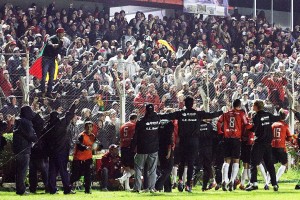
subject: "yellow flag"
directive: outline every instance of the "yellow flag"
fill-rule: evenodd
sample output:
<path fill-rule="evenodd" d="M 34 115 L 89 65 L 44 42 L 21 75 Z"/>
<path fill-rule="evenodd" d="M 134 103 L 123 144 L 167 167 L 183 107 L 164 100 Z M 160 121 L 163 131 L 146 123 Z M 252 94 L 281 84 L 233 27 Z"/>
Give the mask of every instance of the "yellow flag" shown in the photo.
<path fill-rule="evenodd" d="M 158 43 L 163 45 L 169 50 L 173 52 L 174 52 L 173 46 L 172 48 L 171 45 L 165 40 L 158 40 Z"/>

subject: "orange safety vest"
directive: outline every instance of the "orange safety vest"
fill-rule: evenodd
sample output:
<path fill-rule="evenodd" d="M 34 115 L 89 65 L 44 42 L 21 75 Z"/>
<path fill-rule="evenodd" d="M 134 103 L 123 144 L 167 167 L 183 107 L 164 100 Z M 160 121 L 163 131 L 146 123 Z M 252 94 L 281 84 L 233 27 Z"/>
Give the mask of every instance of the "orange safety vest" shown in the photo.
<path fill-rule="evenodd" d="M 79 136 L 80 138 L 82 135 L 83 139 L 82 144 L 86 146 L 90 147 L 90 149 L 82 151 L 80 151 L 76 145 L 73 159 L 76 160 L 80 160 L 82 161 L 87 160 L 92 158 L 92 146 L 95 141 L 95 136 L 93 134 L 89 135 L 88 136 L 85 132 L 81 132 Z"/>

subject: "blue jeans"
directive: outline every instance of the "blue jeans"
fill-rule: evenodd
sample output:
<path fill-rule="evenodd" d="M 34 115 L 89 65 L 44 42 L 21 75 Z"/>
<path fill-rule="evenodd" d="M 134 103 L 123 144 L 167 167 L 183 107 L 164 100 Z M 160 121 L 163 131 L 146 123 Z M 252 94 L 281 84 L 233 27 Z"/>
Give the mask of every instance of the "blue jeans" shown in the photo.
<path fill-rule="evenodd" d="M 45 93 L 45 82 L 47 73 L 49 73 L 49 77 L 47 89 L 47 94 L 50 94 L 52 91 L 53 82 L 55 70 L 55 59 L 53 58 L 47 57 L 43 57 L 42 60 L 42 73 L 41 88 L 41 92 L 44 93 Z"/>
<path fill-rule="evenodd" d="M 27 172 L 29 166 L 30 154 L 21 154 L 16 157 L 16 194 L 17 194 L 21 195 L 25 193 L 26 188 L 25 184 L 25 180 Z"/>
<path fill-rule="evenodd" d="M 59 171 L 62 180 L 64 191 L 64 193 L 69 193 L 71 190 L 70 184 L 68 171 L 67 170 L 67 166 L 68 162 L 69 152 L 65 150 L 65 151 L 59 153 L 54 155 L 51 155 L 49 158 L 49 188 L 50 194 L 52 194 L 56 193 L 57 190 L 56 185 L 56 177 Z"/>

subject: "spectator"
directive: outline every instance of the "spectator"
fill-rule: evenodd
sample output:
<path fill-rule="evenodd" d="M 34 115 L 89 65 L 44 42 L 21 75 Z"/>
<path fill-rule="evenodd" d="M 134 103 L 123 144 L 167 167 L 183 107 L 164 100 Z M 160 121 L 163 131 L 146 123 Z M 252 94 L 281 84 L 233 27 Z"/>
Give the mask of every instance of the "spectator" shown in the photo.
<path fill-rule="evenodd" d="M 111 144 L 109 147 L 109 151 L 105 154 L 103 155 L 101 159 L 101 163 L 102 163 L 100 171 L 101 177 L 101 190 L 103 191 L 114 190 L 118 189 L 119 185 L 118 187 L 119 182 L 118 180 L 114 180 L 116 179 L 121 176 L 122 176 L 121 169 L 121 159 L 119 155 L 119 148 L 116 144 Z M 116 184 L 117 182 L 117 186 L 116 188 Z"/>
<path fill-rule="evenodd" d="M 45 143 L 45 138 L 43 137 L 44 121 L 41 117 L 39 113 L 37 113 L 33 119 L 32 121 L 34 130 L 36 134 L 39 139 L 38 141 L 31 149 L 30 161 L 29 166 L 29 185 L 30 193 L 36 193 L 38 182 L 37 172 L 40 171 L 42 176 L 42 180 L 45 188 L 45 193 L 49 192 L 48 185 L 48 175 L 49 165 L 48 160 Z"/>
<path fill-rule="evenodd" d="M 32 121 L 35 115 L 35 114 L 30 107 L 31 106 L 25 106 L 21 108 L 20 114 L 20 118 L 17 119 L 14 129 L 13 133 L 13 149 L 14 153 L 16 156 L 16 194 L 21 195 L 25 195 L 29 193 L 26 190 L 25 181 L 26 175 L 29 165 L 31 150 L 32 143 L 37 141 L 37 137 L 33 128 L 33 126 Z"/>
<path fill-rule="evenodd" d="M 56 176 L 59 171 L 63 182 L 64 194 L 74 194 L 74 191 L 71 190 L 70 185 L 67 169 L 68 158 L 70 149 L 70 142 L 69 138 L 67 134 L 67 128 L 71 121 L 74 116 L 75 109 L 79 102 L 78 98 L 74 102 L 64 117 L 60 119 L 58 116 L 59 113 L 55 111 L 51 112 L 50 117 L 45 129 L 47 133 L 46 138 L 46 145 L 48 146 L 49 164 L 49 186 L 50 194 L 54 194 L 57 193 L 56 182 Z"/>

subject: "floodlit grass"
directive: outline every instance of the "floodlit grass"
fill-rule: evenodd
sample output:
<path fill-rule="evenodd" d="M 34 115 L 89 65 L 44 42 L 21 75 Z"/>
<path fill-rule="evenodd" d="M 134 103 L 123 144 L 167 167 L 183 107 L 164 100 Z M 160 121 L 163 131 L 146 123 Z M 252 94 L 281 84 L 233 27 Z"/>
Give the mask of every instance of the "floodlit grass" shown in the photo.
<path fill-rule="evenodd" d="M 27 196 L 19 196 L 12 192 L 0 192 L 0 200 L 29 199 L 44 200 L 48 199 L 55 200 L 68 200 L 73 199 L 77 200 L 90 199 L 113 199 L 115 200 L 120 199 L 124 200 L 141 199 L 145 200 L 149 199 L 154 200 L 164 199 L 167 200 L 171 199 L 174 200 L 197 199 L 218 200 L 223 199 L 252 200 L 257 200 L 255 199 L 264 200 L 292 200 L 300 198 L 300 190 L 294 190 L 295 183 L 283 183 L 279 185 L 280 187 L 278 192 L 274 192 L 271 186 L 269 191 L 263 191 L 263 185 L 259 185 L 259 190 L 250 192 L 242 191 L 238 189 L 232 192 L 215 191 L 215 190 L 204 192 L 204 193 L 200 191 L 200 186 L 197 186 L 194 190 L 192 194 L 186 192 L 180 193 L 176 190 L 171 193 L 157 193 L 153 194 L 147 193 L 141 193 L 139 194 L 127 192 L 104 192 L 93 190 L 93 194 L 86 194 L 82 191 L 77 191 L 77 194 L 73 195 L 63 195 L 63 191 L 60 191 L 60 194 L 52 195 L 48 194 L 44 194 L 40 190 L 38 194 L 34 194 Z"/>

